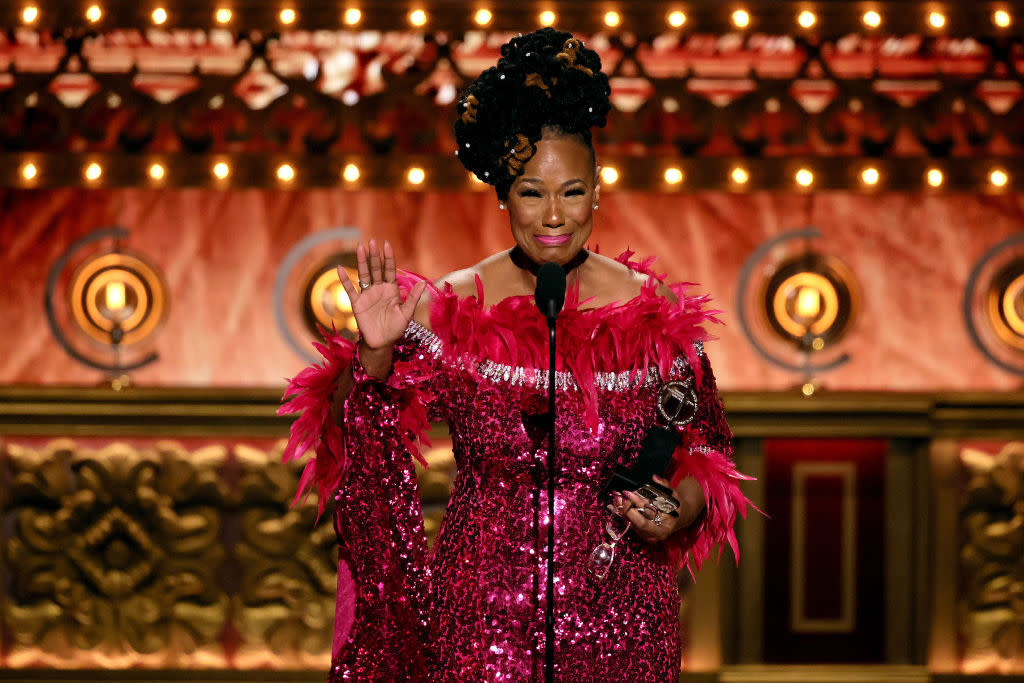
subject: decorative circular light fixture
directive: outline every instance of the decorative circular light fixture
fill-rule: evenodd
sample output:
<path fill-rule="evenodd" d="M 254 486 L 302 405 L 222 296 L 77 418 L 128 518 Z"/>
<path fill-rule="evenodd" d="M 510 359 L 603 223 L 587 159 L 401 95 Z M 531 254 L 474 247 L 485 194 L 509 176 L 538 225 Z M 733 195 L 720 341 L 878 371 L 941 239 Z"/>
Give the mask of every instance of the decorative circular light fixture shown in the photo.
<path fill-rule="evenodd" d="M 22 12 L 22 21 L 26 24 L 31 24 L 35 22 L 39 15 L 39 11 L 37 7 L 33 6 L 26 6 Z"/>
<path fill-rule="evenodd" d="M 555 11 L 548 10 L 544 10 L 538 15 L 539 23 L 543 26 L 551 26 L 555 23 L 556 17 Z"/>
<path fill-rule="evenodd" d="M 849 356 L 841 351 L 841 340 L 846 337 L 856 319 L 859 308 L 858 287 L 850 269 L 838 259 L 812 247 L 812 242 L 823 237 L 817 229 L 810 227 L 785 233 L 760 245 L 747 260 L 741 269 L 736 307 L 742 331 L 759 354 L 771 364 L 801 375 L 801 386 L 806 396 L 813 394 L 817 387 L 816 376 L 848 362 Z M 753 281 L 754 273 L 766 273 L 757 283 Z"/>
<path fill-rule="evenodd" d="M 881 16 L 877 11 L 869 10 L 863 14 L 862 19 L 863 24 L 870 28 L 878 28 L 881 23 Z"/>
<path fill-rule="evenodd" d="M 349 26 L 357 25 L 361 20 L 361 11 L 356 8 L 349 8 L 344 13 L 344 23 Z"/>
<path fill-rule="evenodd" d="M 1012 19 L 1009 13 L 1004 10 L 998 10 L 993 13 L 992 20 L 994 25 L 1001 28 L 1007 28 L 1012 24 Z"/>
<path fill-rule="evenodd" d="M 215 16 L 215 20 L 220 24 L 226 24 L 230 22 L 232 17 L 232 12 L 230 9 L 223 7 L 216 9 Z"/>
<path fill-rule="evenodd" d="M 944 176 L 941 170 L 935 168 L 927 170 L 926 178 L 929 185 L 934 188 L 940 187 L 944 181 Z"/>
<path fill-rule="evenodd" d="M 733 25 L 737 28 L 745 28 L 749 26 L 750 20 L 750 16 L 748 12 L 739 8 L 732 13 L 731 17 Z"/>
<path fill-rule="evenodd" d="M 474 20 L 477 25 L 482 26 L 486 26 L 491 22 L 493 15 L 487 8 L 480 8 L 474 15 Z"/>
<path fill-rule="evenodd" d="M 797 21 L 800 26 L 806 29 L 811 28 L 816 23 L 817 17 L 813 12 L 805 10 L 798 15 Z"/>
<path fill-rule="evenodd" d="M 320 330 L 335 329 L 351 338 L 355 336 L 355 324 L 349 300 L 337 274 L 337 266 L 343 267 L 353 281 L 357 281 L 355 248 L 360 238 L 360 230 L 352 227 L 340 227 L 313 233 L 295 245 L 281 262 L 275 280 L 273 294 L 274 313 L 278 328 L 285 340 L 299 356 L 311 362 L 318 358 L 309 342 L 322 336 Z M 311 263 L 315 265 L 302 267 Z"/>
<path fill-rule="evenodd" d="M 92 5 L 87 8 L 86 13 L 86 17 L 89 22 L 94 23 L 98 22 L 102 16 L 102 12 L 101 8 L 97 5 Z"/>
<path fill-rule="evenodd" d="M 621 22 L 621 16 L 618 12 L 614 11 L 609 11 L 605 13 L 603 20 L 606 26 L 611 27 L 617 27 Z"/>
<path fill-rule="evenodd" d="M 677 167 L 671 167 L 665 170 L 664 175 L 665 182 L 671 185 L 675 185 L 679 184 L 683 181 L 684 177 L 683 171 Z"/>
<path fill-rule="evenodd" d="M 681 11 L 672 11 L 667 16 L 667 23 L 673 28 L 681 28 L 686 22 L 687 18 L 685 13 Z"/>
<path fill-rule="evenodd" d="M 154 23 L 158 25 L 162 25 L 166 22 L 168 18 L 167 12 L 164 8 L 160 7 L 153 11 L 151 16 Z"/>
<path fill-rule="evenodd" d="M 358 180 L 360 176 L 360 171 L 357 165 L 353 163 L 349 163 L 344 167 L 342 175 L 345 181 L 352 183 Z"/>
<path fill-rule="evenodd" d="M 619 178 L 619 174 L 616 168 L 611 166 L 604 166 L 601 170 L 601 181 L 610 185 L 616 183 Z"/>
<path fill-rule="evenodd" d="M 51 267 L 47 283 L 47 317 L 55 338 L 72 358 L 90 367 L 110 373 L 113 388 L 121 389 L 129 383 L 125 373 L 156 361 L 156 354 L 144 350 L 166 318 L 168 310 L 167 286 L 158 269 L 141 254 L 123 249 L 121 243 L 129 234 L 124 228 L 115 227 L 96 231 L 75 242 Z M 61 281 L 72 260 L 88 247 L 107 240 L 113 240 L 113 246 L 88 256 L 76 267 L 67 281 L 64 296 L 60 296 Z M 112 355 L 112 362 L 104 361 L 102 355 Z"/>
<path fill-rule="evenodd" d="M 1015 375 L 1024 376 L 1024 235 L 1018 234 L 1004 240 L 990 248 L 976 263 L 965 286 L 962 308 L 965 324 L 972 342 L 992 364 Z"/>

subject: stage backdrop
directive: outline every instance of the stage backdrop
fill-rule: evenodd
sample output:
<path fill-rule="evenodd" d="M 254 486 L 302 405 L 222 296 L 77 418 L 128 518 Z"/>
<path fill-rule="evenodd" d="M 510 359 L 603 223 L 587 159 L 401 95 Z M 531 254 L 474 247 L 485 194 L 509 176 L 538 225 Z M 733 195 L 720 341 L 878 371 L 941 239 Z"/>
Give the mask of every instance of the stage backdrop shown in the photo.
<path fill-rule="evenodd" d="M 366 236 L 391 239 L 402 266 L 434 278 L 511 245 L 506 218 L 492 192 L 196 190 L 67 190 L 2 191 L 0 199 L 0 384 L 97 384 L 104 379 L 100 372 L 82 367 L 65 354 L 48 329 L 44 310 L 45 280 L 50 266 L 75 240 L 98 228 L 118 224 L 132 231 L 127 246 L 147 254 L 164 273 L 170 285 L 170 316 L 156 343 L 159 361 L 133 375 L 138 385 L 281 386 L 305 364 L 279 334 L 272 312 L 272 289 L 279 263 L 295 244 L 312 233 L 334 227 L 355 226 Z M 690 280 L 715 297 L 727 326 L 715 330 L 721 339 L 709 348 L 722 389 L 780 389 L 793 386 L 799 379 L 764 363 L 742 335 L 734 314 L 738 272 L 757 245 L 785 231 L 813 225 L 824 233 L 826 250 L 843 258 L 861 283 L 863 303 L 860 319 L 846 344 L 853 361 L 822 378 L 827 388 L 850 390 L 1009 390 L 1021 381 L 991 366 L 970 342 L 960 310 L 963 288 L 973 264 L 988 248 L 1024 227 L 1024 194 L 974 194 L 720 193 L 669 194 L 622 192 L 605 189 L 592 238 L 602 253 L 614 255 L 629 247 L 641 255 L 654 255 L 669 280 Z"/>

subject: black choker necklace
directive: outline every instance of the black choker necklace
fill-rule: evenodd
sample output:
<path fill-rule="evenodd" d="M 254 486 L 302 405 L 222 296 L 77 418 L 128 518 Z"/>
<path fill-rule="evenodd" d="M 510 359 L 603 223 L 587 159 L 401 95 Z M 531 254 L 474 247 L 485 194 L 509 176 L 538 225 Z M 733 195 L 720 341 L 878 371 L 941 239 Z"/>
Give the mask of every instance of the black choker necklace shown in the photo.
<path fill-rule="evenodd" d="M 517 245 L 510 250 L 509 255 L 512 262 L 518 267 L 529 272 L 535 276 L 537 275 L 540 265 L 531 260 L 520 247 Z M 581 249 L 571 260 L 562 266 L 562 267 L 567 276 L 573 270 L 577 268 L 587 260 L 589 253 L 586 249 Z"/>

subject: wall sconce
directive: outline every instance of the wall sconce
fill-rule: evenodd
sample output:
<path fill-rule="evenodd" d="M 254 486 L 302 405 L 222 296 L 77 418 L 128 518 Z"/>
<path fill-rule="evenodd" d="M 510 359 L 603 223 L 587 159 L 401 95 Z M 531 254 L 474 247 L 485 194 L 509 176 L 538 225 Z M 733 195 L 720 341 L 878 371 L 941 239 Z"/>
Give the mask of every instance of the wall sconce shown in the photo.
<path fill-rule="evenodd" d="M 357 330 L 348 297 L 337 275 L 337 266 L 344 267 L 353 281 L 358 282 L 355 249 L 361 234 L 356 227 L 340 227 L 313 233 L 295 245 L 287 254 L 278 269 L 274 287 L 274 311 L 279 330 L 287 343 L 303 358 L 311 362 L 319 361 L 310 342 L 321 338 L 321 329 L 337 331 L 354 339 Z"/>
<path fill-rule="evenodd" d="M 127 373 L 156 361 L 157 353 L 143 350 L 165 319 L 168 311 L 167 286 L 159 270 L 142 255 L 122 248 L 122 241 L 130 235 L 125 228 L 114 227 L 95 231 L 73 243 L 51 268 L 48 276 L 46 305 L 48 320 L 55 338 L 72 358 L 83 364 L 106 372 L 114 389 L 120 390 L 131 384 Z M 113 240 L 111 247 L 86 256 L 73 272 L 62 289 L 62 276 L 73 259 L 86 249 L 106 240 Z"/>
<path fill-rule="evenodd" d="M 976 263 L 965 286 L 963 301 L 963 315 L 971 340 L 990 362 L 1006 371 L 1024 377 L 1024 235 L 1017 234 L 993 246 Z"/>
<path fill-rule="evenodd" d="M 849 356 L 838 350 L 839 341 L 850 331 L 858 309 L 858 292 L 852 271 L 836 258 L 811 249 L 810 240 L 821 238 L 821 233 L 812 227 L 783 234 L 763 244 L 748 258 L 741 271 L 737 304 L 741 328 L 759 354 L 774 365 L 802 375 L 801 391 L 809 397 L 819 388 L 816 377 L 849 361 Z M 753 272 L 768 272 L 759 283 L 752 283 Z M 772 264 L 763 264 L 768 255 L 781 253 Z M 786 249 L 793 245 L 802 245 L 799 250 Z"/>

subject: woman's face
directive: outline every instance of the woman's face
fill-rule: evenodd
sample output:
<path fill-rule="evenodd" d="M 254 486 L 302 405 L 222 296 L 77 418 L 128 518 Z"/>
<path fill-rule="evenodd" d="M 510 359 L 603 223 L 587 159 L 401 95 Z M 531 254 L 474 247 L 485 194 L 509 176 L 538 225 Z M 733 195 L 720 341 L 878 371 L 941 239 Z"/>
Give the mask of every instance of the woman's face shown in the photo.
<path fill-rule="evenodd" d="M 518 246 L 536 263 L 552 262 L 565 264 L 583 248 L 592 232 L 593 220 L 593 205 L 597 202 L 599 191 L 598 175 L 588 147 L 575 136 L 545 136 L 536 143 L 536 152 L 510 187 L 507 204 L 512 234 Z"/>

